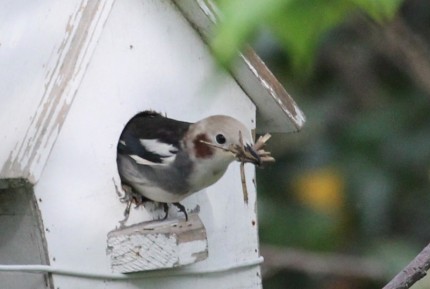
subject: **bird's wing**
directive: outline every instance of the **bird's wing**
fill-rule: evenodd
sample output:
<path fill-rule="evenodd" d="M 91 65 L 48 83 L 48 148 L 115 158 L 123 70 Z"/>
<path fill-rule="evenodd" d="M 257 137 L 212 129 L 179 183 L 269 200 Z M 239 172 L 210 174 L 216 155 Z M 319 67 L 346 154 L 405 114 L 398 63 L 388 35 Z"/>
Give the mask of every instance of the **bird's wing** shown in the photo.
<path fill-rule="evenodd" d="M 180 149 L 180 142 L 190 125 L 190 123 L 175 120 L 167 118 L 153 111 L 145 111 L 136 115 L 128 122 L 121 135 L 117 148 L 118 154 L 129 155 L 137 164 L 144 165 L 166 165 L 172 163 Z"/>

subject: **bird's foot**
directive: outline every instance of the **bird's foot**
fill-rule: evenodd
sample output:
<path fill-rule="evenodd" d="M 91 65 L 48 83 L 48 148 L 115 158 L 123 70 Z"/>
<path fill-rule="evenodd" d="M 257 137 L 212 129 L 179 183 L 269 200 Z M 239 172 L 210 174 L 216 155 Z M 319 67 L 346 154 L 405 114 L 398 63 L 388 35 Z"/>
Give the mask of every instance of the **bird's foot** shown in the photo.
<path fill-rule="evenodd" d="M 132 198 L 133 194 L 133 191 L 131 187 L 127 185 L 123 184 L 121 186 L 124 193 L 124 195 L 120 198 L 120 202 L 128 204 Z"/>
<path fill-rule="evenodd" d="M 163 207 L 165 215 L 161 220 L 163 220 L 163 221 L 167 219 L 168 215 L 168 212 L 169 208 L 167 203 L 163 203 Z"/>
<path fill-rule="evenodd" d="M 186 221 L 188 221 L 188 215 L 186 211 L 186 209 L 183 205 L 178 202 L 172 204 L 174 205 L 180 210 L 178 211 L 184 213 Z"/>

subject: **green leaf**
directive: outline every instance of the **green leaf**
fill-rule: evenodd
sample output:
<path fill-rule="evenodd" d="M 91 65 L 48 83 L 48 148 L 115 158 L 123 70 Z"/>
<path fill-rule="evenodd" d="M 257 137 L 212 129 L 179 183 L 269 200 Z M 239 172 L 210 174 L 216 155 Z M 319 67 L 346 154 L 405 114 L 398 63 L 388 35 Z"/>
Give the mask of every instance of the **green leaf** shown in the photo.
<path fill-rule="evenodd" d="M 305 74 L 309 72 L 313 64 L 316 50 L 324 33 L 331 29 L 343 21 L 353 7 L 348 1 L 340 0 L 296 0 L 291 2 L 282 10 L 280 10 L 270 19 L 269 24 L 271 29 L 281 42 L 284 47 L 291 55 L 293 70 Z"/>
<path fill-rule="evenodd" d="M 291 0 L 267 0 L 263 1 L 259 0 L 225 0 L 218 2 L 220 10 L 222 11 L 222 20 L 215 32 L 215 36 L 211 43 L 211 46 L 218 59 L 222 64 L 227 65 L 232 61 L 244 44 L 252 35 L 256 30 L 259 25 L 289 2 Z"/>
<path fill-rule="evenodd" d="M 391 20 L 396 14 L 399 8 L 403 1 L 404 0 L 349 0 L 362 9 L 371 17 L 376 21 L 383 22 Z"/>
<path fill-rule="evenodd" d="M 326 32 L 339 25 L 353 12 L 360 8 L 378 22 L 390 20 L 394 16 L 403 0 L 263 0 L 219 0 L 218 4 L 222 13 L 222 20 L 215 32 L 215 36 L 211 43 L 212 48 L 219 61 L 225 66 L 229 66 L 241 48 L 253 35 L 258 29 L 264 26 L 270 28 L 271 32 L 277 37 L 284 48 L 289 53 L 292 63 L 292 70 L 302 76 L 308 75 L 311 71 L 317 49 Z"/>

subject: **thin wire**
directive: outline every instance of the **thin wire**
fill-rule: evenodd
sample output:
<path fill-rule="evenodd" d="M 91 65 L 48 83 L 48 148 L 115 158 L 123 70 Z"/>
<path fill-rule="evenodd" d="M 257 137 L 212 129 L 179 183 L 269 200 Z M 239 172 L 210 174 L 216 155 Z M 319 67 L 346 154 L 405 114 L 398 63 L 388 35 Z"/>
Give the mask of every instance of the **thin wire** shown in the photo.
<path fill-rule="evenodd" d="M 111 280 L 125 280 L 132 279 L 155 278 L 159 277 L 186 276 L 221 273 L 233 270 L 238 270 L 256 266 L 261 264 L 265 260 L 261 256 L 255 259 L 246 261 L 239 263 L 221 267 L 208 269 L 192 269 L 182 268 L 174 270 L 170 269 L 166 269 L 153 271 L 149 271 L 130 274 L 93 272 L 83 271 L 70 268 L 55 267 L 48 265 L 0 265 L 0 271 L 31 273 L 49 273 L 53 274 L 83 278 Z"/>

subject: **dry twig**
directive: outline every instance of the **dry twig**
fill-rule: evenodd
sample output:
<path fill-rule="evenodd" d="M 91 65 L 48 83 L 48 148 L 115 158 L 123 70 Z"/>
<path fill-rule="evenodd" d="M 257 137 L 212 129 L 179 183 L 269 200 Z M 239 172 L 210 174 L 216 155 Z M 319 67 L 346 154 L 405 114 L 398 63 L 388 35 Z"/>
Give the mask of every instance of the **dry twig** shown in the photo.
<path fill-rule="evenodd" d="M 246 177 L 244 167 L 245 161 L 241 161 L 240 168 L 241 182 L 242 184 L 243 196 L 245 204 L 248 204 L 248 193 L 246 185 Z M 239 140 L 240 146 L 239 146 L 237 151 L 243 153 L 244 157 L 246 153 L 245 147 L 243 143 L 243 139 L 241 131 L 239 131 Z M 241 159 L 237 156 L 240 154 L 236 153 L 236 158 Z M 250 154 L 249 153 L 249 157 L 255 157 Z M 254 158 L 256 159 L 257 162 L 258 160 L 258 158 Z"/>
<path fill-rule="evenodd" d="M 426 275 L 428 270 L 430 269 L 430 244 L 428 244 L 414 259 L 386 285 L 382 289 L 406 289 L 411 287 L 415 283 Z"/>

